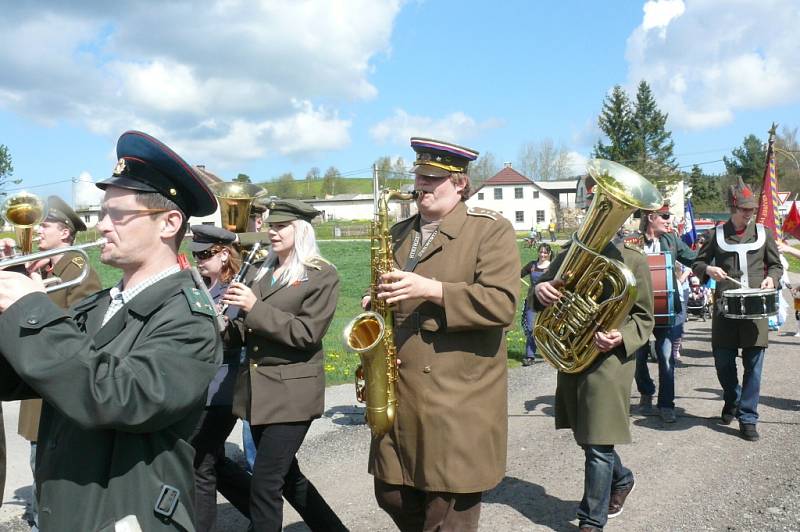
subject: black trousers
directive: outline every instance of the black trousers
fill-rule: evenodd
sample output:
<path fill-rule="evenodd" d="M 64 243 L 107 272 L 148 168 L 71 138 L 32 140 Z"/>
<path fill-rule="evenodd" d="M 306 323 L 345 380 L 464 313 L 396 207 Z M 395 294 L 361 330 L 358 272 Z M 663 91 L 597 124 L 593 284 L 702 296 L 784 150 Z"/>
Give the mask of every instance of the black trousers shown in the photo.
<path fill-rule="evenodd" d="M 2 494 L 4 490 L 6 478 L 6 442 L 4 428 L 4 422 L 2 408 L 2 403 L 0 403 L 0 506 L 2 506 Z"/>
<path fill-rule="evenodd" d="M 211 532 L 215 528 L 217 513 L 217 490 L 246 517 L 250 518 L 249 501 L 251 478 L 249 473 L 231 460 L 225 457 L 224 445 L 238 418 L 232 415 L 230 406 L 211 406 L 206 409 L 201 418 L 199 427 L 191 442 L 195 450 L 194 468 L 195 472 L 195 524 L 198 532 Z"/>
<path fill-rule="evenodd" d="M 278 532 L 282 530 L 283 516 L 283 498 L 285 498 L 300 515 L 312 531 L 342 531 L 346 528 L 313 485 L 301 472 L 295 455 L 299 449 L 310 426 L 311 420 L 300 422 L 251 426 L 253 437 L 257 447 L 257 452 L 253 470 L 250 499 L 251 518 L 254 531 L 259 532 Z"/>
<path fill-rule="evenodd" d="M 388 513 L 401 532 L 474 532 L 478 530 L 481 506 L 482 492 L 470 493 L 428 492 L 408 486 L 388 484 L 375 477 L 374 486 L 376 501 L 381 508 Z"/>

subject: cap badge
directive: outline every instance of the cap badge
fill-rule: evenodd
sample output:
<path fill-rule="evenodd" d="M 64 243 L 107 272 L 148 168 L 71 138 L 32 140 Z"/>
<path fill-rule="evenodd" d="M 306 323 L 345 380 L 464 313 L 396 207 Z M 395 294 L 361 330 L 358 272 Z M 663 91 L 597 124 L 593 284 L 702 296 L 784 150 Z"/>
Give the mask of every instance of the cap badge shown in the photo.
<path fill-rule="evenodd" d="M 175 188 L 171 188 L 170 187 L 169 192 L 171 196 L 176 196 L 177 194 L 177 192 Z"/>
<path fill-rule="evenodd" d="M 124 158 L 120 158 L 117 162 L 115 166 L 113 171 L 113 175 L 120 175 L 125 171 L 127 167 L 126 162 Z"/>
<path fill-rule="evenodd" d="M 270 202 L 268 206 L 269 209 L 271 210 L 275 208 L 275 202 Z"/>

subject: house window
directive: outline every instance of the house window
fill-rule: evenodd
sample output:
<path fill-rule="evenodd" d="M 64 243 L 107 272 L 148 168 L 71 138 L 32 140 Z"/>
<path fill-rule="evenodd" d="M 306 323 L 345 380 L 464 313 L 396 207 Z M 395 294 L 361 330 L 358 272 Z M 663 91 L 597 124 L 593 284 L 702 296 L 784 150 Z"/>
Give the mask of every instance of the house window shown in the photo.
<path fill-rule="evenodd" d="M 533 199 L 538 199 L 539 197 L 539 191 L 534 190 L 533 193 Z"/>
<path fill-rule="evenodd" d="M 483 192 L 479 192 L 477 196 L 478 196 L 478 200 L 483 200 L 484 198 L 484 194 Z"/>
<path fill-rule="evenodd" d="M 87 214 L 85 215 L 84 216 L 84 220 L 86 223 L 90 223 L 91 221 L 91 215 Z"/>
<path fill-rule="evenodd" d="M 524 211 L 515 211 L 515 221 L 518 222 L 524 222 Z"/>
<path fill-rule="evenodd" d="M 499 200 L 503 199 L 503 192 L 502 188 L 494 188 L 494 198 L 495 200 Z"/>
<path fill-rule="evenodd" d="M 545 220 L 545 211 L 543 210 L 537 210 L 536 213 L 536 222 L 539 223 L 543 223 Z"/>
<path fill-rule="evenodd" d="M 515 195 L 515 199 L 523 199 L 523 189 L 520 187 L 516 187 L 514 190 Z"/>

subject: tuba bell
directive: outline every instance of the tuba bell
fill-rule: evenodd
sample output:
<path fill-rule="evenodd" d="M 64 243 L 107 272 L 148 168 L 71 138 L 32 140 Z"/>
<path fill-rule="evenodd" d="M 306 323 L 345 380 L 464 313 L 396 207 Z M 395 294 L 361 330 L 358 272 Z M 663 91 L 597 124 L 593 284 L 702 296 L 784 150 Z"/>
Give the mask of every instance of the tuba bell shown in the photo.
<path fill-rule="evenodd" d="M 637 296 L 636 280 L 633 274 L 622 262 L 606 257 L 600 254 L 628 217 L 637 209 L 652 210 L 659 208 L 663 203 L 661 195 L 651 183 L 635 171 L 615 162 L 595 158 L 587 163 L 587 171 L 596 180 L 595 194 L 583 224 L 572 236 L 570 246 L 554 280 L 564 285 L 558 288 L 562 294 L 560 300 L 538 313 L 534 328 L 534 336 L 537 348 L 554 368 L 565 373 L 578 373 L 590 366 L 600 353 L 594 343 L 594 332 L 617 329 L 634 304 Z"/>
<path fill-rule="evenodd" d="M 250 183 L 238 182 L 221 182 L 211 184 L 210 187 L 218 201 L 221 219 L 221 227 L 234 233 L 242 233 L 247 231 L 251 207 L 256 199 L 265 195 L 267 191 L 261 187 Z"/>

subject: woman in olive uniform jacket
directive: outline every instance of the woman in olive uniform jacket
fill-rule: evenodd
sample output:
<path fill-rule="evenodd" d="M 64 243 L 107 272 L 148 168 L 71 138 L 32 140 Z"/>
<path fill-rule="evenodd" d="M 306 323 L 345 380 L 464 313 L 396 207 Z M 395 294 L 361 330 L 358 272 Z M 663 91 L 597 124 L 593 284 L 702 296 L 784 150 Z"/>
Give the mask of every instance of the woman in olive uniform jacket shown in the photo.
<path fill-rule="evenodd" d="M 282 528 L 283 496 L 294 507 L 312 530 L 345 530 L 340 520 L 300 470 L 295 455 L 302 443 L 312 421 L 323 414 L 325 382 L 322 341 L 333 317 L 338 298 L 338 275 L 335 268 L 320 256 L 310 220 L 319 213 L 305 203 L 293 199 L 271 202 L 268 222 L 271 250 L 260 268 L 243 283 L 232 283 L 222 301 L 240 307 L 246 314 L 239 320 L 245 334 L 247 361 L 237 380 L 234 398 L 234 414 L 249 421 L 258 448 L 253 470 L 250 505 L 251 518 L 255 531 L 278 531 Z"/>
<path fill-rule="evenodd" d="M 629 423 L 629 398 L 636 365 L 635 352 L 649 338 L 654 326 L 651 280 L 646 258 L 642 251 L 627 244 L 620 247 L 610 243 L 603 251 L 602 255 L 624 262 L 634 275 L 637 283 L 637 300 L 618 330 L 595 334 L 595 342 L 602 353 L 589 368 L 577 374 L 558 373 L 555 404 L 557 429 L 571 428 L 576 441 L 585 451 L 585 471 L 584 494 L 578 510 L 580 531 L 602 530 L 608 519 L 621 513 L 625 499 L 634 487 L 633 473 L 623 466 L 614 446 L 631 442 Z M 554 277 L 564 259 L 566 249 L 553 262 L 548 270 L 531 289 L 537 297 L 529 297 L 538 310 L 550 305 L 562 295 L 553 284 Z"/>
<path fill-rule="evenodd" d="M 726 277 L 733 278 L 752 288 L 778 288 L 783 271 L 777 246 L 771 234 L 759 224 L 752 223 L 752 217 L 758 204 L 752 191 L 740 181 L 739 185 L 730 191 L 731 217 L 724 225 L 718 226 L 698 253 L 693 269 L 697 275 L 707 274 L 716 280 L 715 305 L 712 322 L 712 347 L 718 379 L 722 387 L 724 403 L 721 415 L 723 424 L 730 424 L 735 417 L 739 419 L 741 437 L 752 442 L 760 437 L 756 429 L 763 357 L 768 344 L 768 319 L 731 319 L 724 317 L 724 291 L 740 287 Z M 740 348 L 744 370 L 741 388 L 738 381 L 736 358 Z"/>

